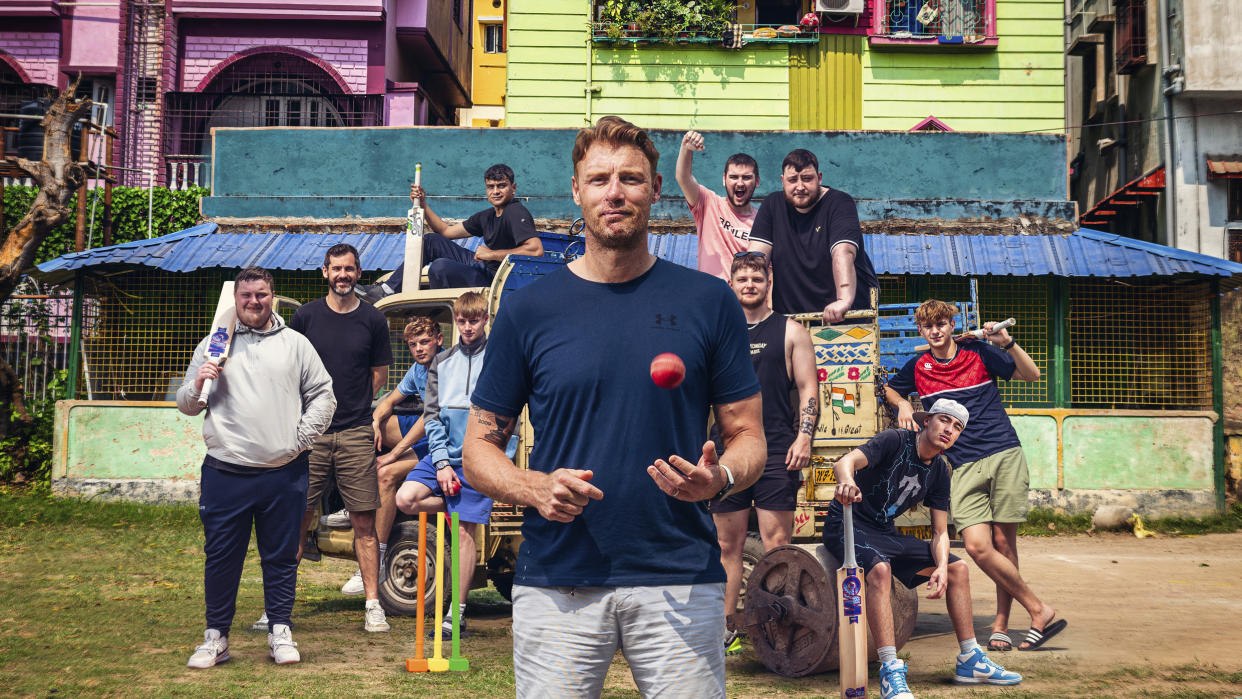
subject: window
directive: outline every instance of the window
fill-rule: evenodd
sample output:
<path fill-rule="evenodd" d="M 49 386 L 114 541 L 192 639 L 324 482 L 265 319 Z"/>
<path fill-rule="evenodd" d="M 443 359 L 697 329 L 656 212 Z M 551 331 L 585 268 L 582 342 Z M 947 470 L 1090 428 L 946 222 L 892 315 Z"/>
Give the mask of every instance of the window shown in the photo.
<path fill-rule="evenodd" d="M 1226 227 L 1228 251 L 1228 257 L 1231 261 L 1242 263 L 1242 179 L 1228 179 L 1227 214 L 1226 218 L 1229 223 Z"/>
<path fill-rule="evenodd" d="M 484 49 L 485 53 L 504 53 L 504 28 L 503 24 L 486 24 L 484 27 Z"/>
<path fill-rule="evenodd" d="M 994 45 L 996 41 L 995 20 L 995 0 L 877 0 L 877 14 L 876 31 L 872 39 L 872 44 L 903 44 L 914 43 L 933 44 Z"/>
<path fill-rule="evenodd" d="M 1146 0 L 1116 0 L 1116 22 L 1115 45 L 1116 71 L 1120 74 L 1134 73 L 1147 64 L 1146 19 Z"/>
<path fill-rule="evenodd" d="M 453 0 L 452 5 L 452 15 L 455 23 L 459 28 L 463 25 L 462 12 L 463 4 L 462 0 Z"/>
<path fill-rule="evenodd" d="M 1228 179 L 1227 210 L 1227 220 L 1231 222 L 1238 221 L 1242 221 L 1242 179 Z"/>

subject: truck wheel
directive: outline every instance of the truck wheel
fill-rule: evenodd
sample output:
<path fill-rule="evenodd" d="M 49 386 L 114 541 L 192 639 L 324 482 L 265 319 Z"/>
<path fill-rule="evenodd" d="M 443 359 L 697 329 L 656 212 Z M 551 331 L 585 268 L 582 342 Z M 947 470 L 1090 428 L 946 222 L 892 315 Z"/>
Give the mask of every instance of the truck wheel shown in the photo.
<path fill-rule="evenodd" d="M 738 608 L 743 610 L 745 606 L 745 597 L 748 579 L 754 567 L 764 556 L 766 552 L 760 536 L 756 533 L 750 532 L 748 535 L 742 551 L 742 563 L 743 567 L 741 588 L 739 593 Z"/>
<path fill-rule="evenodd" d="M 395 523 L 389 539 L 387 558 L 386 562 L 387 576 L 379 589 L 379 601 L 387 614 L 402 616 L 415 616 L 417 612 L 417 593 L 418 573 L 417 564 L 418 542 L 418 524 L 416 520 Z M 436 528 L 431 526 L 427 527 L 424 598 L 425 612 L 434 616 L 436 584 L 435 578 Z M 445 561 L 441 582 L 444 586 L 443 605 L 446 611 L 451 609 L 451 559 L 446 540 Z"/>

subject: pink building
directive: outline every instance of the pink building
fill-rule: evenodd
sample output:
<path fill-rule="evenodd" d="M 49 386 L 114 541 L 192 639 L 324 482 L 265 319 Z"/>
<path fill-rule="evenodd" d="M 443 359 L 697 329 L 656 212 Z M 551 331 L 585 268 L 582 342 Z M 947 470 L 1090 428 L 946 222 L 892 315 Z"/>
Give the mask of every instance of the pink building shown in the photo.
<path fill-rule="evenodd" d="M 77 72 L 83 75 L 81 91 L 108 107 L 106 119 L 119 131 L 113 161 L 126 168 L 155 169 L 156 182 L 177 187 L 209 181 L 210 129 L 231 126 L 303 126 L 314 127 L 454 124 L 458 107 L 470 107 L 471 0 L 311 0 L 291 1 L 237 0 L 124 0 L 84 3 L 49 0 L 0 0 L 0 113 L 13 113 L 22 103 L 65 87 Z M 124 170 L 123 183 L 146 184 L 146 174 Z"/>

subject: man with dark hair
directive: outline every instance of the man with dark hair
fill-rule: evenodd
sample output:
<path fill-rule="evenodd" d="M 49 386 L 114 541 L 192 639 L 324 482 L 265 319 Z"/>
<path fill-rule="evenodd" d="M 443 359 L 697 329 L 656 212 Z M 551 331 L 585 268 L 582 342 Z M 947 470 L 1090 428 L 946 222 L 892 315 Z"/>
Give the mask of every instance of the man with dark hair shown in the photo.
<path fill-rule="evenodd" d="M 274 298 L 271 274 L 261 268 L 249 267 L 237 275 L 234 288 L 237 322 L 228 361 L 223 367 L 205 360 L 210 336 L 199 342 L 176 396 L 179 411 L 192 417 L 205 410 L 198 403 L 205 380 L 215 380 L 202 430 L 207 452 L 202 466 L 199 509 L 204 531 L 206 627 L 203 644 L 197 647 L 186 665 L 201 670 L 230 659 L 228 637 L 236 606 L 236 597 L 253 523 L 263 574 L 265 608 L 270 612 L 271 632 L 268 636 L 271 657 L 280 665 L 301 661 L 291 634 L 290 618 L 295 596 L 299 547 L 308 480 L 308 451 L 330 423 L 336 406 L 331 379 L 313 346 L 304 336 L 290 330 L 272 309 Z"/>
<path fill-rule="evenodd" d="M 381 504 L 375 462 L 375 448 L 370 405 L 377 391 L 385 385 L 392 360 L 388 324 L 383 314 L 354 296 L 354 288 L 360 274 L 360 258 L 354 246 L 340 243 L 328 249 L 321 272 L 330 286 L 327 295 L 297 308 L 289 326 L 306 336 L 315 348 L 333 380 L 337 408 L 329 429 L 316 442 L 310 458 L 309 484 L 303 530 L 311 528 L 316 519 L 321 498 L 329 478 L 334 478 L 353 527 L 355 552 L 359 567 L 356 581 L 352 579 L 341 589 L 344 594 L 365 594 L 364 629 L 369 632 L 384 632 L 390 629 L 378 599 L 380 549 L 375 530 L 375 514 Z"/>
<path fill-rule="evenodd" d="M 724 575 L 714 528 L 704 501 L 725 498 L 734 487 L 746 488 L 758 478 L 765 456 L 758 384 L 749 360 L 743 313 L 729 289 L 711 276 L 658 259 L 648 252 L 647 230 L 651 206 L 660 196 L 659 153 L 644 130 L 611 115 L 580 131 L 573 147 L 572 192 L 585 217 L 585 252 L 581 257 L 508 296 L 494 324 L 485 365 L 474 394 L 463 456 L 466 476 L 483 495 L 527 507 L 512 596 L 514 663 L 517 696 L 599 696 L 616 650 L 622 649 L 638 688 L 646 696 L 724 697 Z M 528 470 L 518 469 L 503 452 L 525 407 L 535 430 Z M 664 351 L 678 355 L 685 365 L 685 380 L 671 390 L 656 386 L 648 371 L 654 357 Z M 713 405 L 727 451 L 726 466 L 706 436 L 708 412 Z"/>
<path fill-rule="evenodd" d="M 719 196 L 698 182 L 692 172 L 693 152 L 705 150 L 704 139 L 701 133 L 691 130 L 684 135 L 677 161 L 676 178 L 694 218 L 698 235 L 698 270 L 728 280 L 730 263 L 734 255 L 746 249 L 756 212 L 750 203 L 759 181 L 758 167 L 753 157 L 743 153 L 731 155 L 725 165 L 723 179 L 726 196 Z"/>
<path fill-rule="evenodd" d="M 760 209 L 751 232 L 749 250 L 768 254 L 772 265 L 772 305 L 775 312 L 788 314 L 821 311 L 825 324 L 841 322 L 848 310 L 870 308 L 870 290 L 878 287 L 878 280 L 865 249 L 856 206 L 852 197 L 844 192 L 823 186 L 816 156 L 803 148 L 788 153 L 782 163 L 782 191 L 768 195 Z"/>
<path fill-rule="evenodd" d="M 964 406 L 950 399 L 940 399 L 925 412 L 912 413 L 912 429 L 887 429 L 834 463 L 837 483 L 834 501 L 829 507 L 823 529 L 823 544 L 838 561 L 844 560 L 844 505 L 853 505 L 854 548 L 860 565 L 865 570 L 867 623 L 880 660 L 881 699 L 914 699 L 906 681 L 907 669 L 904 661 L 897 658 L 891 592 L 893 577 L 912 589 L 927 581 L 930 600 L 946 596 L 947 609 L 960 648 L 955 660 L 954 682 L 961 684 L 1017 685 L 1023 677 L 992 662 L 978 645 L 974 631 L 968 565 L 950 552 L 948 526 L 950 468 L 942 452 L 952 447 L 973 416 Z M 894 522 L 902 513 L 921 502 L 930 509 L 933 534 L 931 543 L 897 532 Z"/>
<path fill-rule="evenodd" d="M 711 507 L 727 575 L 725 616 L 735 613 L 742 582 L 743 569 L 742 552 L 746 541 L 751 507 L 755 508 L 761 537 L 765 550 L 789 544 L 792 536 L 801 470 L 809 464 L 812 438 L 819 411 L 816 363 L 810 334 L 803 325 L 770 309 L 767 301 L 770 288 L 769 264 L 765 255 L 755 252 L 741 252 L 734 257 L 730 269 L 730 286 L 742 307 L 747 323 L 751 360 L 761 387 L 763 423 L 767 446 L 767 458 L 761 477 L 752 487 L 735 493 Z M 738 635 L 732 630 L 725 637 L 725 647 L 732 645 Z M 798 396 L 797 410 L 791 402 L 790 397 L 795 388 Z"/>
<path fill-rule="evenodd" d="M 507 165 L 497 164 L 489 167 L 484 176 L 487 198 L 492 207 L 475 214 L 462 222 L 450 224 L 438 216 L 427 203 L 425 190 L 420 185 L 411 185 L 410 201 L 422 200 L 426 223 L 433 231 L 423 236 L 423 264 L 429 264 L 428 273 L 430 288 L 448 288 L 488 286 L 504 258 L 510 254 L 539 256 L 543 254 L 542 243 L 534 226 L 534 218 L 522 203 L 515 201 L 516 187 L 514 173 Z M 359 285 L 356 293 L 371 303 L 402 290 L 405 271 L 403 263 L 395 270 L 387 281 L 371 285 Z M 473 253 L 450 241 L 471 236 L 482 237 L 483 241 Z M 411 270 L 415 283 L 412 288 L 417 289 L 421 270 Z"/>

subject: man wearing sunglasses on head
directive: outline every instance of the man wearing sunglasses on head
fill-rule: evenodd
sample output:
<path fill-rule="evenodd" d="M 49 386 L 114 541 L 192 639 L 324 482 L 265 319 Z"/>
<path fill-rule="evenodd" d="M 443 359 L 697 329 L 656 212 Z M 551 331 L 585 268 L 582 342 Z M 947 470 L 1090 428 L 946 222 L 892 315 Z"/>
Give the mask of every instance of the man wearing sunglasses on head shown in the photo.
<path fill-rule="evenodd" d="M 782 161 L 782 191 L 768 195 L 760 208 L 751 231 L 749 250 L 769 254 L 772 266 L 772 307 L 778 313 L 802 313 L 822 310 L 825 324 L 841 322 L 849 310 L 870 307 L 870 289 L 878 287 L 878 280 L 865 250 L 856 206 L 852 197 L 842 191 L 823 186 L 816 155 L 804 149 L 795 149 Z"/>

